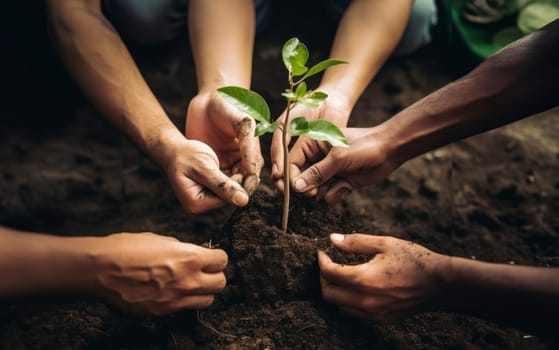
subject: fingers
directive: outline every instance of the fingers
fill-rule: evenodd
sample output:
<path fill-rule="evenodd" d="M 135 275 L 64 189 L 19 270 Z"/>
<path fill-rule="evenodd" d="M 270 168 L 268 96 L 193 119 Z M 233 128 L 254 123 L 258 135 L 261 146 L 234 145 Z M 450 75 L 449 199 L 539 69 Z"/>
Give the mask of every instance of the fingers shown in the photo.
<path fill-rule="evenodd" d="M 351 289 L 331 283 L 331 282 L 321 276 L 320 279 L 321 289 L 321 293 L 324 300 L 330 303 L 335 304 L 339 306 L 351 307 L 355 307 L 358 305 L 359 301 L 364 299 L 365 295 L 361 293 Z"/>
<path fill-rule="evenodd" d="M 176 183 L 172 182 L 173 190 L 186 212 L 196 214 L 220 208 L 226 205 L 227 203 L 209 191 L 199 184 L 186 177 L 183 175 L 179 174 Z"/>
<path fill-rule="evenodd" d="M 313 164 L 323 158 L 328 152 L 328 150 L 321 149 L 319 143 L 306 137 L 300 137 L 293 146 L 289 154 L 290 156 L 290 172 L 291 186 L 294 187 L 295 182 L 304 170 L 308 168 L 309 164 Z M 312 188 L 304 192 L 305 195 L 312 196 L 316 196 L 318 192 L 318 188 Z"/>
<path fill-rule="evenodd" d="M 195 296 L 191 296 L 183 298 L 176 302 L 171 305 L 176 311 L 184 309 L 204 309 L 210 307 L 213 303 L 215 298 L 214 295 L 197 295 Z"/>
<path fill-rule="evenodd" d="M 291 185 L 293 189 L 294 187 L 294 179 L 296 179 L 300 176 L 301 172 L 301 168 L 300 168 L 293 164 L 290 164 L 290 173 Z M 320 195 L 319 191 L 319 187 L 318 187 L 307 190 L 306 192 L 302 193 L 307 196 L 315 196 Z"/>
<path fill-rule="evenodd" d="M 271 156 L 272 166 L 272 171 L 271 175 L 273 180 L 276 181 L 281 180 L 283 173 L 284 166 L 283 151 L 282 131 L 278 128 L 273 134 L 270 152 Z M 292 136 L 286 135 L 286 141 L 289 146 Z"/>
<path fill-rule="evenodd" d="M 320 271 L 321 278 L 323 278 L 330 283 L 340 285 L 355 285 L 360 277 L 360 269 L 356 266 L 346 265 L 342 265 L 334 263 L 326 253 L 319 251 L 318 254 L 318 260 Z"/>
<path fill-rule="evenodd" d="M 352 307 L 339 307 L 340 312 L 349 316 L 355 317 L 356 318 L 367 319 L 371 319 L 371 315 L 368 313 Z"/>
<path fill-rule="evenodd" d="M 373 254 L 382 253 L 387 247 L 387 242 L 394 238 L 388 237 L 363 234 L 349 234 L 345 235 L 336 233 L 330 234 L 330 239 L 334 246 L 339 249 L 347 252 L 351 252 L 363 254 Z"/>
<path fill-rule="evenodd" d="M 176 300 L 164 306 L 156 307 L 160 311 L 156 314 L 163 315 L 175 312 L 186 309 L 202 309 L 207 308 L 213 304 L 215 297 L 211 294 L 206 295 L 199 295 L 187 296 Z"/>
<path fill-rule="evenodd" d="M 239 206 L 245 206 L 248 202 L 248 195 L 241 185 L 223 173 L 217 166 L 217 164 L 213 165 L 210 163 L 208 164 L 203 157 L 199 157 L 200 162 L 199 162 L 197 167 L 192 168 L 191 175 L 192 179 L 208 189 L 225 202 Z"/>
<path fill-rule="evenodd" d="M 336 160 L 330 153 L 327 157 L 311 166 L 301 173 L 297 178 L 293 179 L 295 192 L 305 192 L 317 187 L 325 183 L 338 173 L 341 165 L 339 160 Z"/>
<path fill-rule="evenodd" d="M 205 249 L 205 251 L 202 255 L 202 271 L 208 273 L 214 273 L 223 271 L 227 265 L 228 261 L 228 257 L 225 251 L 218 249 Z"/>
<path fill-rule="evenodd" d="M 245 177 L 244 186 L 248 193 L 251 194 L 255 191 L 259 183 L 259 176 L 264 163 L 260 148 L 260 143 L 258 138 L 253 136 L 254 134 L 255 124 L 254 120 L 248 117 L 245 117 L 237 123 L 236 127 L 237 131 L 237 137 L 239 142 L 240 160 L 240 168 L 241 172 Z"/>

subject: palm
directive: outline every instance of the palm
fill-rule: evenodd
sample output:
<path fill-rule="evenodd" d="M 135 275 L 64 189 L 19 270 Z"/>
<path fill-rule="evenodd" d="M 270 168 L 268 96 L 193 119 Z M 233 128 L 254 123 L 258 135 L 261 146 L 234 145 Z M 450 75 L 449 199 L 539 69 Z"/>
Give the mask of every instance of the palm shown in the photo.
<path fill-rule="evenodd" d="M 231 171 L 234 166 L 240 161 L 240 149 L 235 122 L 236 118 L 235 111 L 220 98 L 216 94 L 196 96 L 191 102 L 188 109 L 186 123 L 186 138 L 198 140 L 206 144 L 212 148 L 218 157 L 221 169 Z"/>

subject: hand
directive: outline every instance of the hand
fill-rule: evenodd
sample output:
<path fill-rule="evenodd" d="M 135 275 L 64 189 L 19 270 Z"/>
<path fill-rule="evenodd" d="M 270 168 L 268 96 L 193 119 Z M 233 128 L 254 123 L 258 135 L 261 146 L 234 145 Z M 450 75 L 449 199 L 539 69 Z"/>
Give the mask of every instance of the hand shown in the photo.
<path fill-rule="evenodd" d="M 255 121 L 251 118 L 239 112 L 231 106 L 216 92 L 201 94 L 192 99 L 188 107 L 186 123 L 186 134 L 187 138 L 201 141 L 213 149 L 219 160 L 219 167 L 227 174 L 242 178 L 241 182 L 249 194 L 253 193 L 259 182 L 259 177 L 264 161 L 260 149 L 259 139 L 254 137 Z"/>
<path fill-rule="evenodd" d="M 345 127 L 351 111 L 351 107 L 340 97 L 333 93 L 329 93 L 329 97 L 321 103 L 319 107 L 314 109 L 305 107 L 301 105 L 296 105 L 290 112 L 290 120 L 304 115 L 308 121 L 313 120 L 322 119 L 330 121 L 339 127 Z M 279 191 L 283 192 L 283 156 L 282 133 L 279 129 L 274 132 L 271 147 L 272 172 L 272 176 Z M 306 137 L 299 137 L 293 146 L 290 151 L 290 163 L 292 163 L 294 158 L 299 159 L 301 154 L 303 154 L 316 142 Z M 285 110 L 278 119 L 281 120 L 285 119 Z M 291 138 L 288 134 L 287 139 L 288 145 L 291 141 Z M 292 179 L 294 173 L 290 173 Z"/>
<path fill-rule="evenodd" d="M 291 152 L 290 166 L 292 187 L 298 192 L 314 195 L 319 194 L 329 203 L 334 203 L 345 199 L 353 190 L 376 182 L 385 178 L 401 164 L 389 158 L 388 146 L 380 126 L 371 128 L 348 128 L 342 130 L 349 142 L 349 148 L 339 147 L 332 148 L 328 143 L 306 139 L 299 148 L 294 148 Z"/>
<path fill-rule="evenodd" d="M 225 174 L 219 168 L 219 160 L 214 151 L 207 145 L 201 142 L 187 139 L 180 136 L 168 142 L 173 145 L 165 158 L 164 168 L 174 191 L 185 210 L 190 213 L 199 213 L 222 207 L 229 203 L 239 206 L 245 206 L 248 202 L 248 195 L 241 185 Z"/>
<path fill-rule="evenodd" d="M 97 280 L 101 288 L 101 294 L 110 303 L 128 312 L 146 315 L 162 315 L 185 309 L 206 308 L 213 303 L 215 293 L 221 292 L 227 283 L 223 271 L 227 263 L 227 256 L 224 251 L 217 249 L 208 249 L 195 245 L 181 242 L 174 238 L 150 233 L 119 233 L 102 238 L 102 243 L 91 248 L 97 271 Z"/>
<path fill-rule="evenodd" d="M 328 302 L 337 304 L 342 312 L 357 317 L 383 322 L 389 322 L 433 307 L 438 296 L 443 293 L 446 285 L 446 275 L 450 265 L 450 257 L 438 254 L 414 243 L 390 237 L 359 234 L 342 235 L 333 233 L 330 238 L 334 246 L 344 251 L 365 254 L 376 254 L 368 263 L 353 266 L 336 264 L 323 251 L 318 253 L 322 296 Z"/>

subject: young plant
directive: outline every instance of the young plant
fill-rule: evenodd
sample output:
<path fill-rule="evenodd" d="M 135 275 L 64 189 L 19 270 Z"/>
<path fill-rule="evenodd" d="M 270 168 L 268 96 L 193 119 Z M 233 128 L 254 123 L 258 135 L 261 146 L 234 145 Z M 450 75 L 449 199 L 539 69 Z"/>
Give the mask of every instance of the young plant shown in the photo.
<path fill-rule="evenodd" d="M 270 115 L 270 109 L 264 98 L 255 92 L 241 87 L 228 86 L 217 89 L 220 95 L 239 110 L 255 119 L 257 123 L 255 131 L 255 136 L 271 133 L 279 128 L 282 133 L 283 161 L 284 202 L 282 220 L 282 231 L 287 234 L 290 196 L 289 161 L 289 152 L 287 140 L 287 135 L 296 136 L 305 136 L 316 140 L 329 142 L 333 147 L 347 147 L 348 143 L 342 131 L 332 123 L 325 120 L 313 120 L 309 121 L 303 116 L 298 116 L 289 122 L 292 109 L 298 104 L 311 108 L 317 108 L 321 102 L 327 98 L 327 94 L 323 92 L 308 90 L 304 80 L 332 66 L 345 63 L 344 61 L 329 59 L 322 61 L 309 68 L 306 66 L 309 56 L 309 52 L 306 46 L 296 38 L 292 38 L 283 45 L 282 52 L 283 62 L 288 72 L 288 80 L 289 88 L 282 94 L 287 100 L 285 119 L 271 122 Z"/>

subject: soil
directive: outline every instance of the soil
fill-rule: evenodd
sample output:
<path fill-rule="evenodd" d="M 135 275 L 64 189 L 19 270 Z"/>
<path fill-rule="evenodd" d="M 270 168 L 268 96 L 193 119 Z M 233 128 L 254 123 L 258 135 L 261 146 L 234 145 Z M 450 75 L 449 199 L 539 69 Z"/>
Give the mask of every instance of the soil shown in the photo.
<path fill-rule="evenodd" d="M 1 66 L 10 90 L 4 96 L 0 138 L 0 224 L 12 227 L 67 236 L 152 231 L 200 244 L 209 242 L 228 250 L 232 262 L 227 270 L 229 285 L 211 308 L 200 312 L 187 311 L 160 318 L 138 318 L 119 313 L 99 301 L 62 298 L 0 302 L 0 349 L 399 349 L 532 349 L 557 348 L 559 340 L 462 314 L 443 312 L 425 313 L 386 326 L 346 317 L 319 298 L 315 249 L 327 247 L 326 235 L 330 232 L 360 232 L 390 235 L 413 241 L 441 253 L 494 262 L 540 266 L 559 266 L 559 185 L 559 126 L 557 109 L 433 151 L 408 162 L 382 182 L 355 192 L 346 202 L 330 207 L 311 199 L 294 200 L 289 236 L 278 234 L 281 198 L 274 194 L 267 167 L 263 172 L 261 188 L 246 209 L 236 212 L 232 207 L 197 216 L 184 214 L 162 172 L 105 121 L 80 96 L 53 54 L 42 24 L 9 30 L 4 37 L 8 49 Z M 455 77 L 465 66 L 450 57 L 440 39 L 408 57 L 389 59 L 353 110 L 352 126 L 374 126 Z M 272 114 L 279 114 L 283 106 L 281 93 L 285 76 L 280 57 L 281 43 L 295 34 L 310 47 L 312 63 L 326 57 L 334 26 L 321 33 L 319 24 L 293 20 L 294 26 L 282 25 L 278 20 L 256 40 L 253 87 L 271 102 Z M 132 49 L 135 57 L 146 79 L 173 121 L 183 130 L 186 106 L 196 92 L 193 62 L 184 39 L 155 50 Z M 42 23 L 41 11 L 31 14 L 29 23 Z M 263 151 L 269 148 L 270 137 L 262 138 Z M 279 249 L 280 243 L 289 246 L 291 253 Z"/>

